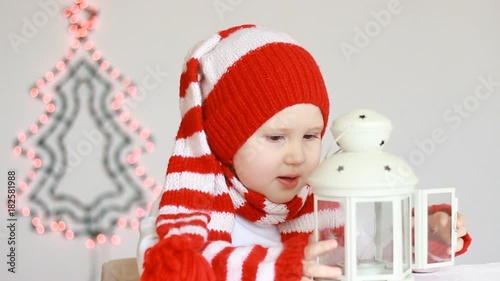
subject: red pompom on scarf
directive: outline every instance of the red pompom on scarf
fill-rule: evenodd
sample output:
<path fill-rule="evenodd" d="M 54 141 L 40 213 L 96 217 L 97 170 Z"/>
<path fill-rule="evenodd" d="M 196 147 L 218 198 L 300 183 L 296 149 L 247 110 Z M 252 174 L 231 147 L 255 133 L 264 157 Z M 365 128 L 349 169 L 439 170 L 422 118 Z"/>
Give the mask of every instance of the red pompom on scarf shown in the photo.
<path fill-rule="evenodd" d="M 191 243 L 185 235 L 173 235 L 171 237 L 159 240 L 158 244 L 146 251 L 144 264 L 145 270 L 141 277 L 140 281 L 156 281 L 160 280 L 181 281 L 215 281 L 215 276 L 211 266 L 203 256 L 200 251 L 192 247 Z"/>

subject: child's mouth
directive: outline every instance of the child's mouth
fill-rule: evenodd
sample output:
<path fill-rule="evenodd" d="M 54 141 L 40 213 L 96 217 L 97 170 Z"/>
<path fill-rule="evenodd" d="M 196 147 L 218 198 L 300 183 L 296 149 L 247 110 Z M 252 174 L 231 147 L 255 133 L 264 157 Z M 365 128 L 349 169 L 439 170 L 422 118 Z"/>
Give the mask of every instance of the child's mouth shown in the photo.
<path fill-rule="evenodd" d="M 285 188 L 290 189 L 294 188 L 297 186 L 299 179 L 299 177 L 298 176 L 295 176 L 291 177 L 278 177 L 278 180 Z"/>

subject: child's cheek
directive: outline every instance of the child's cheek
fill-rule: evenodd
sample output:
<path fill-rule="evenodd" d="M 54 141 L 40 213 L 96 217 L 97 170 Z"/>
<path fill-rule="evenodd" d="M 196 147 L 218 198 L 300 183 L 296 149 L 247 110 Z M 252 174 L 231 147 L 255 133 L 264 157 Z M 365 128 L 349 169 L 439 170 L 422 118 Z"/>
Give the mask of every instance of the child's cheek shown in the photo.
<path fill-rule="evenodd" d="M 259 143 L 256 139 L 250 138 L 237 152 L 235 158 L 239 161 L 235 161 L 244 166 L 251 164 L 257 158 L 259 153 L 262 149 Z"/>

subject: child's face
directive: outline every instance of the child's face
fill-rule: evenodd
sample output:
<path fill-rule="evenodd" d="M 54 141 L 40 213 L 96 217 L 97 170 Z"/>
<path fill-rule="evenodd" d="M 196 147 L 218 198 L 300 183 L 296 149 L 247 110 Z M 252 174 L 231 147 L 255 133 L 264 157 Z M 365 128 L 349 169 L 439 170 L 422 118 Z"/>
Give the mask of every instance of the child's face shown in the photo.
<path fill-rule="evenodd" d="M 234 169 L 240 181 L 249 189 L 263 195 L 272 202 L 279 203 L 285 203 L 291 200 L 306 183 L 307 179 L 319 163 L 321 148 L 321 132 L 324 126 L 321 112 L 319 108 L 310 104 L 299 104 L 284 109 L 276 114 L 259 128 L 243 145 L 237 152 L 233 158 Z"/>

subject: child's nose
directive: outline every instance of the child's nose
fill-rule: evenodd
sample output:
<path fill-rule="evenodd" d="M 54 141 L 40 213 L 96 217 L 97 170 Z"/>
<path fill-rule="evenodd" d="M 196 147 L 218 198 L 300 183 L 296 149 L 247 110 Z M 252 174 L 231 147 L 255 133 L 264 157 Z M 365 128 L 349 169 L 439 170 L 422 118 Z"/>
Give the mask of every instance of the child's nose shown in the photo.
<path fill-rule="evenodd" d="M 298 143 L 293 143 L 289 145 L 286 156 L 285 157 L 285 163 L 291 165 L 295 165 L 303 163 L 305 160 L 305 150 L 302 144 Z"/>

